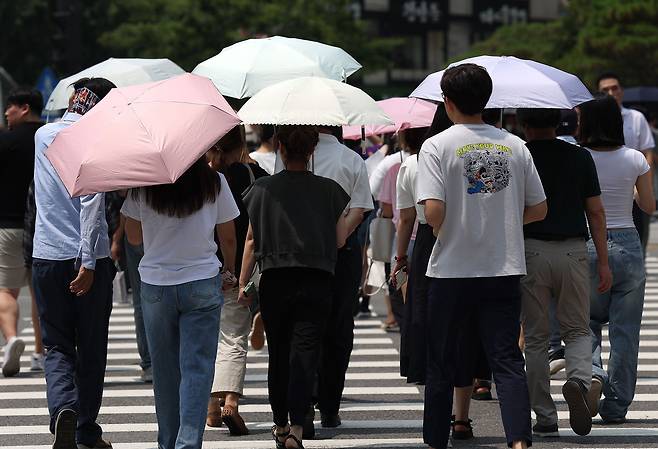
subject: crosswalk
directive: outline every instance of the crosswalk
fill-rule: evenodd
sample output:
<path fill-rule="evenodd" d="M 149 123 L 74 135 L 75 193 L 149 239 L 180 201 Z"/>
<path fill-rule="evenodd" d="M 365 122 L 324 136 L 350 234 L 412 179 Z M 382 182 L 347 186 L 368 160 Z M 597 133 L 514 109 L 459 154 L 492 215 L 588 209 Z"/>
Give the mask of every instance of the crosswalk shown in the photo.
<path fill-rule="evenodd" d="M 418 387 L 407 383 L 399 376 L 399 354 L 395 336 L 386 333 L 379 327 L 380 321 L 374 318 L 356 321 L 354 348 L 349 367 L 341 412 L 342 424 L 339 429 L 325 430 L 317 423 L 317 439 L 305 442 L 306 448 L 421 448 L 422 398 Z M 115 305 L 110 322 L 108 358 L 103 405 L 99 418 L 105 435 L 117 449 L 151 449 L 156 446 L 157 428 L 152 387 L 139 381 L 140 370 L 131 307 L 123 305 Z M 26 343 L 26 350 L 22 360 L 21 376 L 5 379 L 0 377 L 0 449 L 48 449 L 52 438 L 49 432 L 46 403 L 45 382 L 42 375 L 29 372 L 30 355 L 33 350 L 34 338 L 32 329 L 28 326 L 20 335 Z M 244 437 L 230 437 L 226 428 L 206 428 L 204 449 L 241 448 L 272 448 L 273 444 L 270 434 L 271 412 L 267 399 L 267 349 L 260 351 L 249 351 L 244 397 L 239 408 L 252 434 Z"/>
<path fill-rule="evenodd" d="M 399 337 L 380 330 L 378 318 L 356 321 L 355 346 L 349 368 L 341 414 L 343 424 L 337 429 L 324 429 L 317 423 L 317 439 L 303 442 L 306 448 L 422 448 L 422 388 L 408 384 L 399 375 Z M 99 418 L 107 438 L 113 442 L 116 449 L 152 449 L 156 447 L 157 428 L 152 387 L 141 382 L 131 307 L 116 304 L 110 322 L 110 334 L 104 399 Z M 569 428 L 567 408 L 560 393 L 564 377 L 563 372 L 551 381 L 551 390 L 559 411 L 561 442 L 557 447 L 601 447 L 613 444 L 618 447 L 634 441 L 638 447 L 658 446 L 658 258 L 647 258 L 648 279 L 641 340 L 637 394 L 628 416 L 629 422 L 621 426 L 607 427 L 596 423 L 589 437 L 575 437 Z M 43 375 L 29 372 L 30 355 L 35 341 L 31 328 L 27 326 L 21 334 L 27 345 L 20 376 L 7 379 L 0 377 L 0 449 L 45 449 L 51 447 Z M 245 393 L 240 410 L 252 434 L 242 437 L 230 437 L 226 428 L 207 428 L 203 448 L 208 449 L 273 448 L 270 435 L 271 413 L 267 399 L 267 350 L 249 352 Z M 491 449 L 507 447 L 501 439 L 503 435 L 496 404 L 475 403 L 472 407 L 478 442 Z M 604 346 L 606 360 L 609 346 L 606 342 Z"/>

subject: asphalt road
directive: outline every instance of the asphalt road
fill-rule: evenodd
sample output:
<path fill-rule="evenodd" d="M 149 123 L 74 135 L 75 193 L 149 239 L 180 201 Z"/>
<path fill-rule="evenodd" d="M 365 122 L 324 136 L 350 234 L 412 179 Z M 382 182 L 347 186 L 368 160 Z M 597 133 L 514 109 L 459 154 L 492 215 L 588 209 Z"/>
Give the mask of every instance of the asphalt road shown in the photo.
<path fill-rule="evenodd" d="M 318 427 L 318 439 L 304 442 L 307 448 L 422 448 L 422 388 L 407 384 L 398 374 L 399 335 L 386 333 L 378 327 L 381 319 L 375 317 L 358 321 L 354 352 L 349 370 L 346 393 L 341 412 L 343 424 L 339 429 L 328 430 Z M 565 375 L 561 372 L 551 385 L 560 413 L 561 439 L 535 440 L 534 448 L 658 448 L 658 257 L 649 257 L 647 267 L 649 272 L 640 353 L 640 374 L 635 402 L 631 406 L 628 423 L 618 426 L 604 426 L 596 421 L 591 436 L 575 437 L 569 429 L 566 406 L 559 392 Z M 139 382 L 139 370 L 131 308 L 125 305 L 116 305 L 111 320 L 109 357 L 104 400 L 99 421 L 116 449 L 148 449 L 156 447 L 156 420 L 151 386 Z M 21 320 L 22 336 L 28 344 L 20 375 L 10 379 L 0 378 L 0 448 L 40 449 L 50 447 L 51 437 L 49 433 L 43 374 L 29 372 L 29 362 L 33 341 L 29 317 L 29 297 L 22 295 L 20 301 L 24 316 Z M 271 421 L 266 389 L 267 350 L 249 352 L 246 392 L 241 411 L 252 433 L 245 437 L 229 437 L 225 428 L 206 430 L 204 448 L 273 448 L 269 433 Z M 500 449 L 506 448 L 497 400 L 486 402 L 474 402 L 471 409 L 476 439 L 466 442 L 455 442 L 453 447 Z M 383 301 L 379 298 L 374 303 L 376 312 L 383 312 Z"/>

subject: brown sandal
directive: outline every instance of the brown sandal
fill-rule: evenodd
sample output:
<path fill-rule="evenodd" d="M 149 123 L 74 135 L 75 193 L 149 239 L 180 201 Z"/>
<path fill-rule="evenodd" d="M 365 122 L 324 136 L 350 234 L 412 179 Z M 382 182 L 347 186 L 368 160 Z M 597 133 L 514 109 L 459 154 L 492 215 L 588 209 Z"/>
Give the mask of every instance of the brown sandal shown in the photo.
<path fill-rule="evenodd" d="M 225 405 L 222 411 L 221 416 L 224 423 L 228 428 L 231 436 L 237 436 L 248 435 L 249 431 L 247 428 L 243 419 L 238 412 L 237 408 L 231 405 Z"/>
<path fill-rule="evenodd" d="M 207 426 L 217 428 L 222 426 L 222 409 L 220 399 L 215 397 L 210 397 L 208 404 L 207 420 L 206 421 Z"/>

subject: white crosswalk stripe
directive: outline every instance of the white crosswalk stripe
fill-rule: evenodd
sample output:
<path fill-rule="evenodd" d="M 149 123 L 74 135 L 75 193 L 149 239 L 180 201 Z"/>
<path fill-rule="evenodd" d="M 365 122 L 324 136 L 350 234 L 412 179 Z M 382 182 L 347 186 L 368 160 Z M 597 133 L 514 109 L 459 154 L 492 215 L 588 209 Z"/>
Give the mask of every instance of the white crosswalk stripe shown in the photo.
<path fill-rule="evenodd" d="M 335 430 L 323 429 L 316 425 L 322 439 L 304 441 L 306 448 L 422 448 L 423 389 L 408 384 L 399 374 L 398 341 L 379 328 L 379 319 L 356 321 L 355 346 L 348 373 L 344 400 L 341 408 L 342 426 Z M 126 306 L 115 306 L 110 322 L 108 368 L 106 373 L 104 402 L 98 419 L 116 449 L 152 449 L 156 447 L 157 428 L 152 388 L 140 382 L 132 309 Z M 29 372 L 29 361 L 34 342 L 33 330 L 28 326 L 21 336 L 27 342 L 27 349 L 22 359 L 22 371 L 20 376 L 8 379 L 0 378 L 0 449 L 43 449 L 51 447 L 45 393 L 45 382 L 41 374 Z M 622 427 L 595 425 L 590 436 L 566 447 L 596 447 L 615 437 L 658 438 L 658 280 L 647 281 L 647 292 L 641 339 L 637 394 L 627 418 L 640 422 Z M 256 449 L 274 447 L 269 435 L 271 413 L 267 398 L 267 349 L 249 352 L 244 403 L 239 407 L 252 434 L 244 437 L 229 437 L 225 427 L 217 429 L 206 428 L 204 449 Z M 568 421 L 568 412 L 560 391 L 564 376 L 562 372 L 551 383 L 551 390 L 559 412 L 561 436 L 572 436 Z M 604 363 L 609 359 L 608 329 L 604 328 Z M 658 259 L 649 259 L 649 274 L 658 274 Z"/>

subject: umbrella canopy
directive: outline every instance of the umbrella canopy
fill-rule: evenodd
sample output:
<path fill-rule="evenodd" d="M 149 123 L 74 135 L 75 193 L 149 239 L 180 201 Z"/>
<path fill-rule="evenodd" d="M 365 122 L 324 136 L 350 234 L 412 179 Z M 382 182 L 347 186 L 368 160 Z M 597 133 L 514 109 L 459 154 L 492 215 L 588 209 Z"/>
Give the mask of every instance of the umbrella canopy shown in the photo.
<path fill-rule="evenodd" d="M 635 87 L 624 89 L 623 98 L 623 103 L 629 103 L 658 102 L 658 87 L 641 86 L 639 87 Z"/>
<path fill-rule="evenodd" d="M 243 105 L 238 114 L 244 123 L 251 124 L 294 125 L 342 126 L 347 125 L 390 125 L 395 124 L 368 94 L 353 86 L 326 78 L 304 77 L 278 83 L 262 90 Z"/>
<path fill-rule="evenodd" d="M 377 103 L 386 114 L 394 120 L 395 125 L 384 125 L 376 126 L 370 125 L 365 127 L 365 136 L 371 136 L 377 134 L 382 134 L 395 133 L 410 128 L 430 127 L 438 105 L 431 102 L 415 98 L 399 97 L 378 101 Z M 343 139 L 357 140 L 362 138 L 361 127 L 357 126 L 345 126 L 343 129 Z"/>
<path fill-rule="evenodd" d="M 493 80 L 493 91 L 486 108 L 544 108 L 571 109 L 576 106 L 592 99 L 591 94 L 578 77 L 553 67 L 530 60 L 525 60 L 510 56 L 480 56 L 453 63 L 449 67 L 467 63 L 477 64 L 485 68 Z M 443 101 L 440 84 L 444 71 L 440 71 L 429 75 L 409 96 L 437 101 Z"/>
<path fill-rule="evenodd" d="M 238 98 L 246 98 L 252 96 L 267 86 L 283 81 L 306 76 L 323 77 L 342 81 L 361 68 L 360 64 L 346 52 L 340 48 L 312 41 L 278 36 L 267 38 L 246 40 L 225 48 L 217 55 L 197 65 L 193 72 L 210 78 L 223 95 Z"/>
<path fill-rule="evenodd" d="M 77 122 L 60 132 L 45 153 L 53 165 L 67 189 L 72 196 L 159 184 L 173 183 L 196 161 L 225 134 L 239 123 L 239 118 L 207 77 L 185 74 L 167 80 L 123 88 L 112 89 L 108 95 Z"/>
<path fill-rule="evenodd" d="M 69 98 L 73 91 L 72 84 L 83 77 L 102 77 L 111 81 L 118 87 L 123 87 L 167 79 L 185 73 L 183 69 L 168 59 L 141 59 L 119 58 L 111 58 L 59 81 L 59 82 L 48 99 L 44 109 L 49 112 L 68 108 Z"/>

